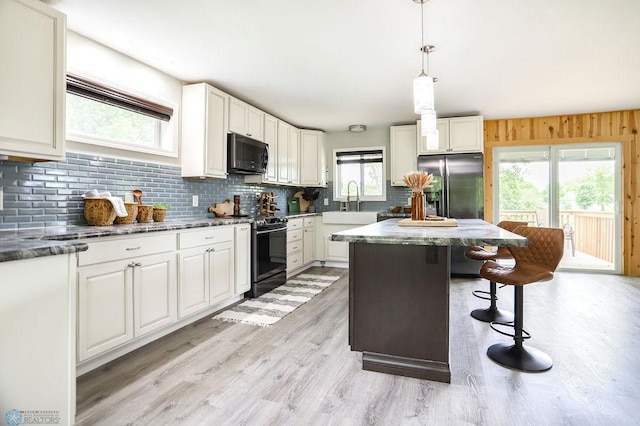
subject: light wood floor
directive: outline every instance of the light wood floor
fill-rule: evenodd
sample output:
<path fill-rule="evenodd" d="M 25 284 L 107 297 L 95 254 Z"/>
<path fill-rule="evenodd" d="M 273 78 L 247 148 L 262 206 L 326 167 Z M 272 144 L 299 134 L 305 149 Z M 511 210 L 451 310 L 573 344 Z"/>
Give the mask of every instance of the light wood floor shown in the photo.
<path fill-rule="evenodd" d="M 451 385 L 362 371 L 360 353 L 350 352 L 347 342 L 347 270 L 317 267 L 320 272 L 343 275 L 338 282 L 270 328 L 227 323 L 206 318 L 78 378 L 78 425 L 105 425 L 361 425 L 636 425 L 640 424 L 640 279 L 608 275 L 557 273 L 554 281 L 525 287 L 525 327 L 534 337 L 527 343 L 550 354 L 555 364 L 549 372 L 535 374 L 515 372 L 493 363 L 484 353 L 490 344 L 509 340 L 469 316 L 470 311 L 487 303 L 470 295 L 473 289 L 489 287 L 483 279 L 453 279 L 451 286 Z M 499 289 L 500 307 L 512 307 L 512 288 Z"/>

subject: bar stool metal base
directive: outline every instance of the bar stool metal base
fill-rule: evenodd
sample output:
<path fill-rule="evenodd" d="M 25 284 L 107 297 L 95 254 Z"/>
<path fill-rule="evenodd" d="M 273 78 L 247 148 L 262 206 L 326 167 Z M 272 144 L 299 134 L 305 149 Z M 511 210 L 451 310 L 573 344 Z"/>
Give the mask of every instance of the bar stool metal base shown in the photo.
<path fill-rule="evenodd" d="M 514 321 L 514 314 L 508 311 L 504 311 L 494 307 L 490 307 L 485 309 L 475 309 L 469 314 L 474 318 L 480 321 L 487 322 L 491 322 L 495 321 L 498 322 L 509 323 Z"/>
<path fill-rule="evenodd" d="M 487 356 L 500 365 L 517 370 L 528 372 L 541 372 L 549 370 L 553 366 L 553 361 L 548 355 L 541 351 L 532 347 L 512 345 L 501 343 L 490 346 L 487 351 Z"/>

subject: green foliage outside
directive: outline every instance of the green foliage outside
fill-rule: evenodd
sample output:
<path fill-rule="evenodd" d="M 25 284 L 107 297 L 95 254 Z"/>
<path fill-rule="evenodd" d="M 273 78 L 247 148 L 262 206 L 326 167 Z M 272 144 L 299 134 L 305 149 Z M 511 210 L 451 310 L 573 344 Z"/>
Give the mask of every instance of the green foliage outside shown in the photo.
<path fill-rule="evenodd" d="M 559 186 L 560 206 L 561 210 L 597 210 L 604 211 L 611 208 L 614 198 L 614 179 L 612 168 L 607 166 L 598 166 L 594 168 L 588 166 L 585 170 L 584 175 L 568 182 L 562 182 Z M 539 210 L 548 208 L 549 192 L 548 184 L 541 190 L 530 182 L 533 178 L 525 164 L 501 164 L 499 173 L 500 181 L 499 185 L 500 191 L 500 210 Z"/>
<path fill-rule="evenodd" d="M 384 184 L 382 180 L 382 163 L 367 163 L 365 164 L 345 164 L 339 166 L 340 170 L 339 172 L 341 187 L 340 194 L 345 197 L 348 192 L 348 183 L 352 180 L 358 184 L 359 196 L 376 196 L 382 194 L 382 185 Z M 350 190 L 350 194 L 353 198 L 356 195 L 353 183 Z M 361 182 L 361 176 L 364 176 L 364 183 Z"/>
<path fill-rule="evenodd" d="M 518 164 L 511 164 L 500 166 L 500 198 L 500 210 L 534 210 L 542 208 L 547 204 L 543 193 L 534 185 L 530 181 L 529 171 L 525 168 Z"/>
<path fill-rule="evenodd" d="M 587 172 L 588 177 L 570 182 L 567 186 L 568 190 L 575 193 L 575 202 L 581 210 L 596 209 L 603 211 L 614 202 L 614 179 L 611 168 L 599 167 L 594 170 L 589 168 Z"/>
<path fill-rule="evenodd" d="M 71 94 L 67 94 L 66 119 L 67 132 L 73 135 L 97 138 L 121 143 L 137 145 L 156 149 L 159 141 L 157 134 L 159 121 L 154 118 Z"/>

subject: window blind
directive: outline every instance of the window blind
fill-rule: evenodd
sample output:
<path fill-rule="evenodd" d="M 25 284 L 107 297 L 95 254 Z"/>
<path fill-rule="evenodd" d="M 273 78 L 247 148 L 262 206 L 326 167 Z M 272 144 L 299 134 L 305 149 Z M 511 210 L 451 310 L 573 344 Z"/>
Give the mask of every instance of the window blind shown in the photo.
<path fill-rule="evenodd" d="M 67 92 L 99 102 L 155 118 L 164 121 L 169 121 L 173 113 L 173 109 L 129 94 L 114 88 L 71 74 L 67 74 Z"/>
<path fill-rule="evenodd" d="M 382 150 L 364 150 L 362 151 L 346 151 L 336 152 L 336 162 L 338 165 L 345 164 L 354 164 L 377 163 L 383 163 L 383 155 Z"/>

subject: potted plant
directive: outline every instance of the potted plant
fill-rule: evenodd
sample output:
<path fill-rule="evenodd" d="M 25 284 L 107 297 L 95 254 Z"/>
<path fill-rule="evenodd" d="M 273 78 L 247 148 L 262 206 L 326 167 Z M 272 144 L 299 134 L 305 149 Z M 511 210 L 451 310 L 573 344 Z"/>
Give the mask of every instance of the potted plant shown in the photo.
<path fill-rule="evenodd" d="M 159 203 L 157 203 L 153 205 L 153 220 L 156 222 L 163 222 L 166 216 L 166 211 L 172 206 Z"/>
<path fill-rule="evenodd" d="M 315 200 L 317 200 L 320 194 L 320 193 L 319 189 L 315 188 L 310 188 L 304 187 L 306 188 L 303 188 L 302 196 L 305 201 L 309 202 L 309 206 L 307 211 L 311 213 L 315 213 L 316 209 L 314 205 Z"/>

